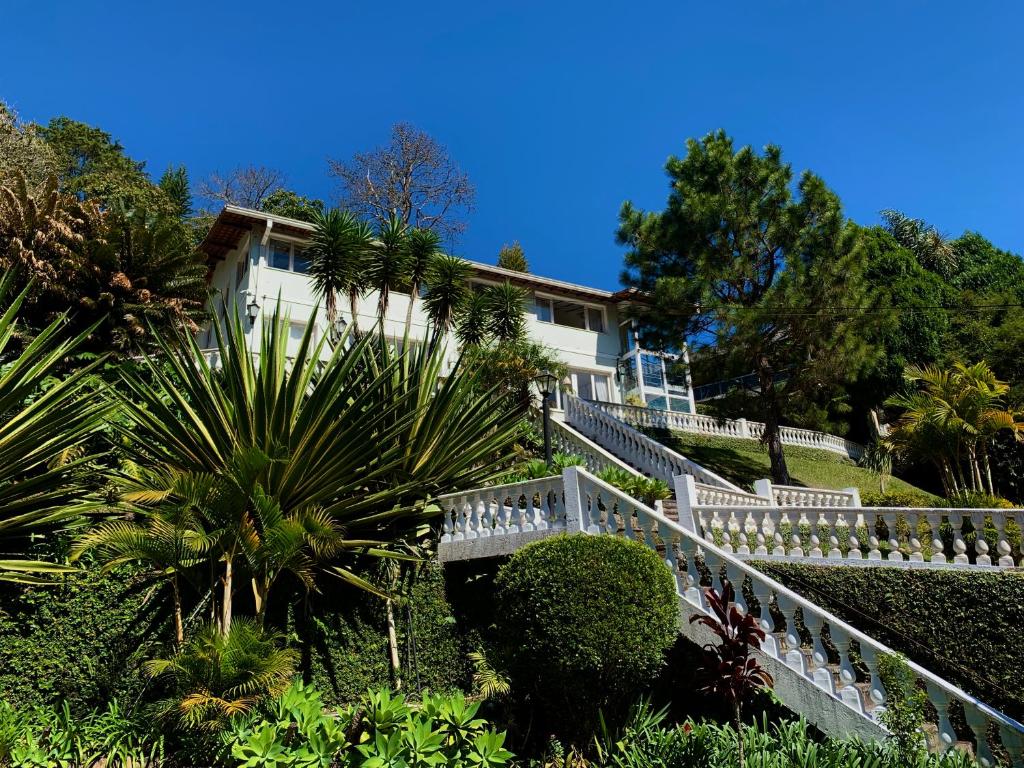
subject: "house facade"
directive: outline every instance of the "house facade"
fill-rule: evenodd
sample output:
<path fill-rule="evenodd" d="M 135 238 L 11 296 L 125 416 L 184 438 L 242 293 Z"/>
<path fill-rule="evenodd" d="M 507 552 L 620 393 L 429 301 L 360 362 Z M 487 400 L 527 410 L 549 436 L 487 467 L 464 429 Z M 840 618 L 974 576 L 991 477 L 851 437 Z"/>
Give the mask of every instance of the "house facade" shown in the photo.
<path fill-rule="evenodd" d="M 554 350 L 569 369 L 569 378 L 561 384 L 585 400 L 640 405 L 683 413 L 695 413 L 692 388 L 684 377 L 670 376 L 671 359 L 639 348 L 635 326 L 627 317 L 627 308 L 638 299 L 630 290 L 606 291 L 471 261 L 471 284 L 486 285 L 508 281 L 524 289 L 528 295 L 527 335 Z M 328 330 L 327 319 L 313 292 L 304 250 L 313 228 L 307 222 L 226 205 L 200 247 L 207 256 L 213 293 L 211 311 L 223 317 L 235 305 L 250 337 L 258 337 L 263 321 L 270 316 L 279 300 L 289 319 L 291 343 L 296 345 L 310 323 L 317 339 Z M 387 336 L 396 340 L 404 337 L 409 295 L 392 291 L 384 331 Z M 371 328 L 376 322 L 377 293 L 369 293 L 360 298 L 357 321 L 360 328 Z M 409 337 L 422 340 L 428 333 L 427 319 L 418 300 L 414 306 Z M 340 322 L 352 323 L 347 300 L 339 302 Z M 553 398 L 555 410 L 562 410 L 561 391 Z M 205 346 L 213 346 L 209 331 L 199 341 Z M 449 346 L 453 359 L 457 352 L 453 339 Z"/>

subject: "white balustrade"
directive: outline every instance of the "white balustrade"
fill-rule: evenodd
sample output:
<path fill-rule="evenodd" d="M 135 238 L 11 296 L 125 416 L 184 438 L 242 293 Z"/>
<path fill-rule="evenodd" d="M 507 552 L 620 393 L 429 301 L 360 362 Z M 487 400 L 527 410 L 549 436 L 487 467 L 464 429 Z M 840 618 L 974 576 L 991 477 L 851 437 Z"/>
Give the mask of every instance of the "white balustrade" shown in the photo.
<path fill-rule="evenodd" d="M 761 440 L 765 427 L 764 423 L 742 419 L 722 419 L 706 415 L 674 412 L 614 403 L 601 402 L 592 404 L 618 419 L 647 428 L 661 428 L 706 435 Z M 837 436 L 813 430 L 785 426 L 780 428 L 780 440 L 785 444 L 821 449 L 840 454 L 855 460 L 860 458 L 864 448 L 856 443 Z"/>
<path fill-rule="evenodd" d="M 691 475 L 699 482 L 735 491 L 742 492 L 741 488 L 652 439 L 623 421 L 595 406 L 568 394 L 565 398 L 565 414 L 567 422 L 575 429 L 644 473 L 662 480 L 671 486 L 676 475 Z"/>
<path fill-rule="evenodd" d="M 1020 537 L 1024 527 L 1024 509 L 982 509 L 816 506 L 766 506 L 758 504 L 705 503 L 698 491 L 697 503 L 690 507 L 699 532 L 709 541 L 713 541 L 728 549 L 742 533 L 748 542 L 759 542 L 751 550 L 752 554 L 796 559 L 819 558 L 835 561 L 875 561 L 879 564 L 905 563 L 949 564 L 976 567 L 1013 567 L 1024 559 L 1024 541 L 1018 542 L 1016 554 L 1011 537 L 1011 520 Z M 964 531 L 965 521 L 969 521 L 973 530 Z M 967 542 L 968 536 L 975 539 L 970 547 Z"/>
<path fill-rule="evenodd" d="M 443 496 L 435 501 L 441 507 L 442 520 L 442 544 L 510 534 L 544 530 L 566 530 L 566 518 L 562 477 L 546 478 L 468 491 Z"/>
<path fill-rule="evenodd" d="M 768 636 L 761 649 L 865 717 L 877 717 L 884 707 L 886 696 L 879 672 L 879 658 L 893 651 L 733 556 L 730 552 L 700 537 L 582 470 L 578 490 L 586 532 L 623 536 L 640 542 L 657 552 L 674 575 L 679 595 L 695 609 L 706 612 L 704 590 L 709 583 L 721 592 L 723 575 L 735 585 L 739 609 L 753 612 L 744 594 L 744 585 L 758 601 L 757 618 Z M 957 700 L 963 708 L 968 727 L 974 736 L 976 754 L 993 765 L 991 733 L 996 731 L 1014 766 L 1024 766 L 1024 726 L 913 662 L 907 662 L 912 672 L 923 684 L 938 716 L 937 727 L 941 743 L 951 747 L 958 739 L 948 717 L 950 703 Z M 842 516 L 842 508 L 826 507 L 819 510 L 752 507 L 747 512 L 785 515 L 814 523 L 822 509 Z M 773 602 L 784 619 L 784 626 L 777 626 L 768 608 Z M 798 630 L 798 612 L 811 643 L 804 643 Z M 720 514 L 736 515 L 736 508 L 717 508 Z M 855 665 L 858 660 L 868 671 L 862 678 Z M 859 648 L 858 659 L 852 654 L 854 640 Z M 871 516 L 876 513 L 867 508 L 856 511 Z M 891 515 L 889 510 L 879 510 L 878 515 Z M 857 684 L 866 682 L 863 695 Z"/>
<path fill-rule="evenodd" d="M 770 495 L 778 506 L 838 507 L 860 507 L 859 495 L 855 489 L 836 491 L 836 490 L 769 484 L 771 491 Z"/>

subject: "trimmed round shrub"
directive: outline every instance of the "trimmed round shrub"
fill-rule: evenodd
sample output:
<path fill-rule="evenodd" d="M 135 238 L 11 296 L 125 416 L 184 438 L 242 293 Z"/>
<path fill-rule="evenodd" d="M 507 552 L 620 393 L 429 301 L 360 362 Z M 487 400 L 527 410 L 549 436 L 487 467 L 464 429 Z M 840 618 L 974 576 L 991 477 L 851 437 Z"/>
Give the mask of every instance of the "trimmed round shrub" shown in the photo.
<path fill-rule="evenodd" d="M 678 606 L 674 580 L 657 553 L 638 543 L 613 536 L 559 535 L 526 546 L 500 568 L 495 582 L 497 630 L 516 702 L 534 711 L 536 725 L 565 738 L 584 738 L 592 730 L 599 710 L 612 720 L 625 714 L 636 695 L 652 682 L 664 663 L 665 653 L 677 637 Z"/>

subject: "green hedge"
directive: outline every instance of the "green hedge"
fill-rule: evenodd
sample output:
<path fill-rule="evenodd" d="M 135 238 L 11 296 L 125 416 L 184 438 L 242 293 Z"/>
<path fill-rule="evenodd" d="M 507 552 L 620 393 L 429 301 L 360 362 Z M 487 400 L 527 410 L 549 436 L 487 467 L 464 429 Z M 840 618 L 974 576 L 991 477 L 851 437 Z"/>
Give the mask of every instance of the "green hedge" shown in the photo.
<path fill-rule="evenodd" d="M 139 673 L 140 665 L 166 626 L 151 621 L 146 585 L 140 583 L 137 570 L 125 567 L 103 576 L 94 567 L 58 586 L 23 586 L 7 583 L 0 586 L 0 698 L 17 706 L 59 703 L 66 700 L 76 710 L 103 706 L 115 696 L 123 701 L 132 700 L 140 693 L 144 682 Z"/>
<path fill-rule="evenodd" d="M 651 684 L 665 663 L 665 653 L 677 637 L 677 599 L 674 580 L 657 554 L 639 543 L 609 536 L 562 535 L 541 540 L 518 551 L 500 568 L 495 583 L 497 634 L 515 698 L 539 714 L 540 721 L 560 735 L 578 737 L 592 731 L 598 710 L 613 718 L 643 689 Z"/>
<path fill-rule="evenodd" d="M 169 635 L 165 612 L 134 568 L 122 568 L 104 576 L 94 565 L 59 587 L 28 587 L 0 582 L 0 698 L 17 706 L 67 703 L 78 712 L 104 707 L 113 697 L 127 703 L 152 692 L 141 674 L 142 661 L 153 656 Z M 391 682 L 383 602 L 340 581 L 321 579 L 322 593 L 304 600 L 299 592 L 286 618 L 289 640 L 301 649 L 303 674 L 321 690 L 330 704 L 354 701 L 368 688 L 386 686 Z M 426 564 L 414 586 L 408 606 L 397 606 L 396 614 L 403 679 L 408 690 L 421 687 L 442 691 L 468 687 L 471 674 L 466 649 L 447 597 L 442 566 Z"/>
<path fill-rule="evenodd" d="M 796 592 L 818 603 L 849 623 L 930 670 L 1019 720 L 1024 716 L 1024 695 L 1020 683 L 1020 671 L 1024 666 L 1024 574 L 1013 572 L 978 573 L 952 570 L 875 567 L 812 566 L 759 562 L 754 565 Z"/>

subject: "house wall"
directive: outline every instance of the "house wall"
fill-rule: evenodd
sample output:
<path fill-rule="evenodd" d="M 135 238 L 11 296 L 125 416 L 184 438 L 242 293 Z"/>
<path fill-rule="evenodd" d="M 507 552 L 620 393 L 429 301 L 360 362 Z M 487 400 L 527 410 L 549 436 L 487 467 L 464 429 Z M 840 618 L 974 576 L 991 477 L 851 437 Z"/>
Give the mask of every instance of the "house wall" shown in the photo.
<path fill-rule="evenodd" d="M 246 306 L 254 297 L 261 310 L 248 332 L 253 339 L 259 336 L 263 320 L 270 317 L 280 296 L 282 308 L 297 329 L 313 321 L 317 340 L 327 331 L 328 325 L 324 309 L 317 310 L 308 275 L 274 268 L 269 265 L 270 240 L 262 246 L 263 227 L 255 227 L 239 247 L 216 265 L 210 284 L 215 291 L 214 310 L 223 317 L 233 300 L 247 327 Z M 594 373 L 608 377 L 610 398 L 615 402 L 621 401 L 615 379 L 616 362 L 620 353 L 619 318 L 614 303 L 604 304 L 604 330 L 600 332 L 543 322 L 537 319 L 531 294 L 529 298 L 526 322 L 529 336 L 555 350 L 563 361 L 574 371 Z M 385 326 L 385 334 L 395 339 L 403 337 L 409 298 L 407 294 L 391 292 Z M 360 298 L 358 316 L 359 328 L 371 328 L 376 322 L 377 292 L 372 292 Z M 424 339 L 427 329 L 427 318 L 422 309 L 422 302 L 417 300 L 414 308 L 410 338 Z M 339 297 L 339 314 L 347 324 L 351 322 L 348 297 Z M 212 332 L 206 331 L 200 342 L 205 346 L 213 346 Z M 239 277 L 238 264 L 243 258 L 247 266 Z M 287 240 L 291 239 L 273 232 L 270 239 Z M 456 351 L 452 342 L 450 362 L 454 361 Z M 557 290 L 548 295 L 557 296 Z"/>

